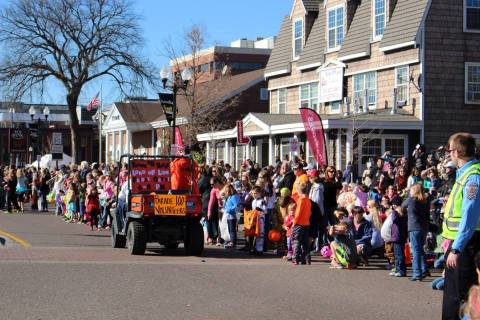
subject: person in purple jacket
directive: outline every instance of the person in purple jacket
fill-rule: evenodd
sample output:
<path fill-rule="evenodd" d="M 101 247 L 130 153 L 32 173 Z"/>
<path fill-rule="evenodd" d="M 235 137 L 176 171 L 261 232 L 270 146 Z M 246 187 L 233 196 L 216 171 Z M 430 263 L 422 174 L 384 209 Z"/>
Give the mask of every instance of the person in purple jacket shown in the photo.
<path fill-rule="evenodd" d="M 402 201 L 400 197 L 396 197 L 391 201 L 392 209 L 391 213 L 392 217 L 391 240 L 394 248 L 395 269 L 388 275 L 398 277 L 406 277 L 406 273 L 405 252 L 404 254 L 406 239 L 407 241 L 407 220 L 405 215 L 401 208 Z"/>

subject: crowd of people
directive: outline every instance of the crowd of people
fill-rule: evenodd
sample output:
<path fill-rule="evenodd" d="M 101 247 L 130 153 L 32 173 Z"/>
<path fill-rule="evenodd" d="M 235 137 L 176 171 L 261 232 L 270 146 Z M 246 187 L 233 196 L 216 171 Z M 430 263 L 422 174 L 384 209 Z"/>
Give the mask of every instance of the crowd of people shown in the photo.
<path fill-rule="evenodd" d="M 407 277 L 407 264 L 411 264 L 411 281 L 420 281 L 430 275 L 429 268 L 440 269 L 452 262 L 445 252 L 452 250 L 452 239 L 441 236 L 446 208 L 447 200 L 455 186 L 457 165 L 451 157 L 451 146 L 442 146 L 428 153 L 423 145 L 418 144 L 411 155 L 395 158 L 388 151 L 365 164 L 365 169 L 359 175 L 351 163 L 344 172 L 332 166 L 320 167 L 306 163 L 303 154 L 291 159 L 277 160 L 275 164 L 263 167 L 247 158 L 237 170 L 223 161 L 200 164 L 197 183 L 202 202 L 202 224 L 204 228 L 206 244 L 247 251 L 256 256 L 270 251 L 295 265 L 312 264 L 312 254 L 317 254 L 330 259 L 331 269 L 352 269 L 369 265 L 372 257 L 384 258 L 391 277 Z M 92 230 L 109 230 L 111 208 L 127 204 L 127 168 L 125 163 L 121 168 L 116 164 L 109 165 L 82 163 L 78 166 L 73 164 L 54 170 L 8 166 L 0 168 L 0 208 L 10 213 L 23 212 L 27 203 L 31 203 L 31 209 L 46 212 L 51 208 L 67 222 L 85 224 Z M 442 289 L 445 280 L 441 277 L 432 281 L 432 289 Z M 244 245 L 239 247 L 238 234 L 244 234 Z M 120 175 L 119 186 L 115 178 Z"/>

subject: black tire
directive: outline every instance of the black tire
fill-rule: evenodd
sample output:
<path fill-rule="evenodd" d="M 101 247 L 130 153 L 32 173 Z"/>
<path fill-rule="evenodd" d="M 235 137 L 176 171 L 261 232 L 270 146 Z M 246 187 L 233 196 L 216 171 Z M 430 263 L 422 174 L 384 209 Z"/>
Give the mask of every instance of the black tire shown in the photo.
<path fill-rule="evenodd" d="M 200 223 L 196 222 L 197 223 L 192 223 L 187 225 L 186 227 L 184 245 L 185 253 L 188 255 L 200 256 L 203 252 L 204 246 L 204 232 L 202 227 Z"/>
<path fill-rule="evenodd" d="M 111 226 L 111 231 L 112 247 L 115 248 L 125 248 L 126 244 L 126 237 L 123 235 L 118 234 L 117 225 L 115 219 L 114 219 Z"/>
<path fill-rule="evenodd" d="M 126 239 L 127 241 L 127 247 L 131 255 L 144 255 L 146 248 L 146 230 L 145 226 L 141 223 L 137 221 L 133 221 L 128 224 L 127 235 Z"/>

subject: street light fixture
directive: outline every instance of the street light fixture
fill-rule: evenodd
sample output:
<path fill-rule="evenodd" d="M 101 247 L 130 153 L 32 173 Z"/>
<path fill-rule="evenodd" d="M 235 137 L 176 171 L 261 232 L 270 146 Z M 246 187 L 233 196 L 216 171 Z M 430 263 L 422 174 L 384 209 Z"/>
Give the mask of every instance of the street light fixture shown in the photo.
<path fill-rule="evenodd" d="M 172 137 L 171 148 L 176 146 L 175 136 L 176 124 L 176 115 L 177 111 L 176 102 L 176 97 L 180 88 L 184 91 L 184 95 L 187 95 L 186 91 L 189 83 L 194 75 L 189 67 L 185 69 L 179 74 L 178 72 L 174 73 L 173 78 L 171 81 L 172 85 L 167 85 L 171 77 L 171 72 L 165 67 L 160 70 L 160 75 L 164 90 L 165 89 L 169 89 L 173 92 L 170 94 L 159 93 L 160 102 L 167 121 L 172 128 Z"/>
<path fill-rule="evenodd" d="M 41 153 L 41 137 L 40 132 L 42 121 L 41 117 L 37 117 L 37 144 L 38 152 Z M 35 115 L 37 114 L 37 109 L 32 105 L 29 109 L 29 114 L 31 118 L 31 121 L 34 122 Z M 48 122 L 48 119 L 50 114 L 50 110 L 48 106 L 45 106 L 42 112 L 44 117 L 45 117 L 45 122 Z M 33 147 L 32 150 L 33 152 Z"/>

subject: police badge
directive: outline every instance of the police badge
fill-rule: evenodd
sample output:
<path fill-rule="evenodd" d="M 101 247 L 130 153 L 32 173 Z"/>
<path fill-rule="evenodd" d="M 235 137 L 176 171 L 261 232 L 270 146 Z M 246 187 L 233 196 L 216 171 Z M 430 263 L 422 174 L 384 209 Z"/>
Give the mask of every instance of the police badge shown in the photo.
<path fill-rule="evenodd" d="M 475 200 L 476 198 L 479 187 L 479 185 L 475 182 L 471 182 L 466 185 L 466 196 L 468 200 Z"/>

